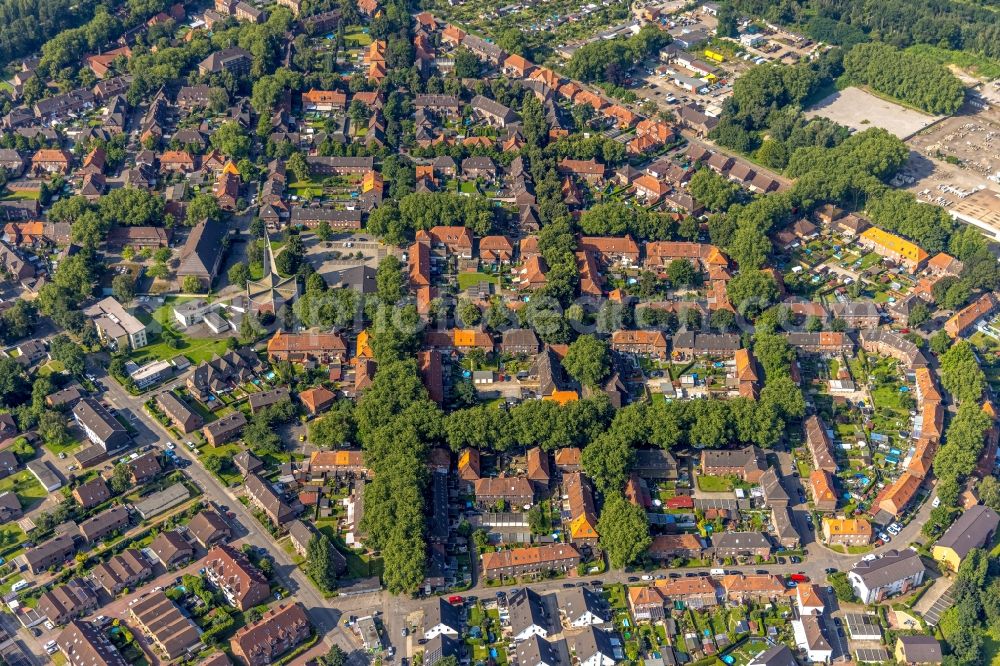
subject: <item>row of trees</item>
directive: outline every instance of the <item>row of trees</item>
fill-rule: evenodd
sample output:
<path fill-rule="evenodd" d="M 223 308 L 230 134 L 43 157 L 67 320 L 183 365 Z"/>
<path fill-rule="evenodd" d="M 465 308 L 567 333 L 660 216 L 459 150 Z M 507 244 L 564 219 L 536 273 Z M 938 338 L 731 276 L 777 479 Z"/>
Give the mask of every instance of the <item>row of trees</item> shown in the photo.
<path fill-rule="evenodd" d="M 949 115 L 955 113 L 964 101 L 964 84 L 947 69 L 928 58 L 898 49 L 888 44 L 876 43 L 858 44 L 848 52 L 844 59 L 845 74 L 852 80 L 931 113 Z"/>

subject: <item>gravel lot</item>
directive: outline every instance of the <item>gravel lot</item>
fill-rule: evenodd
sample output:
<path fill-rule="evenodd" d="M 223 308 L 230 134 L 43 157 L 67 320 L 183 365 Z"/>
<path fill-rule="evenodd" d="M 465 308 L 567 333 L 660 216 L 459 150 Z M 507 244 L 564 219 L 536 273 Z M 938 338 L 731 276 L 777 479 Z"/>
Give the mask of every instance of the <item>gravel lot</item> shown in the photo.
<path fill-rule="evenodd" d="M 941 117 L 928 115 L 882 99 L 857 87 L 850 87 L 834 93 L 820 101 L 806 112 L 807 117 L 822 116 L 859 131 L 872 127 L 881 127 L 902 139 L 906 139 L 925 127 L 941 119 Z"/>

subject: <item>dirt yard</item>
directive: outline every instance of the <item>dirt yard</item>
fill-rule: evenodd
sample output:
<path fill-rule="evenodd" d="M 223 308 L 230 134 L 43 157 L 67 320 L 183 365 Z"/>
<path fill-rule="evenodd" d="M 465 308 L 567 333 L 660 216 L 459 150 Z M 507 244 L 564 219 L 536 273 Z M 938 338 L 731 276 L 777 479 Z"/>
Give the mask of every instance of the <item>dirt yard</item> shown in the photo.
<path fill-rule="evenodd" d="M 883 128 L 902 139 L 906 139 L 941 118 L 922 113 L 882 99 L 857 87 L 849 87 L 828 96 L 806 111 L 807 117 L 822 116 L 858 131 L 873 127 Z"/>

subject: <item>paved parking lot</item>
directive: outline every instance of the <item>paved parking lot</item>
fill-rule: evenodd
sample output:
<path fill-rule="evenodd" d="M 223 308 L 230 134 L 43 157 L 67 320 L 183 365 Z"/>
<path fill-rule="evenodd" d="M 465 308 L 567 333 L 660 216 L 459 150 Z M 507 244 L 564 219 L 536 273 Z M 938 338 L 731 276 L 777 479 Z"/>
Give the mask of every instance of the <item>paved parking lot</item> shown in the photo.
<path fill-rule="evenodd" d="M 860 132 L 870 127 L 880 127 L 902 139 L 906 139 L 922 129 L 940 120 L 940 116 L 933 116 L 919 112 L 883 99 L 856 87 L 851 87 L 831 94 L 806 111 L 806 117 L 822 116 Z"/>

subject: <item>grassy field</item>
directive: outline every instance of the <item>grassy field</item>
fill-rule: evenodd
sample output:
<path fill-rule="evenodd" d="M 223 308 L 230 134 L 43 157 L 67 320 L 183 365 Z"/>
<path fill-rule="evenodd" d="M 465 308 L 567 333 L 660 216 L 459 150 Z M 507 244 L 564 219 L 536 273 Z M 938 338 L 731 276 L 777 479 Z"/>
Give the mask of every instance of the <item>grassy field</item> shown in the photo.
<path fill-rule="evenodd" d="M 729 478 L 711 475 L 702 475 L 697 477 L 697 481 L 699 489 L 705 492 L 725 492 L 732 491 L 734 487 L 733 481 Z"/>
<path fill-rule="evenodd" d="M 479 272 L 474 273 L 459 273 L 457 277 L 458 286 L 460 290 L 465 290 L 472 286 L 482 282 L 491 282 L 496 284 L 497 280 L 496 276 Z"/>
<path fill-rule="evenodd" d="M 1000 62 L 970 53 L 922 44 L 909 47 L 905 50 L 910 53 L 915 53 L 928 58 L 940 64 L 953 65 L 985 79 L 994 79 L 1000 77 Z"/>
<path fill-rule="evenodd" d="M 29 471 L 25 470 L 0 480 L 0 492 L 13 491 L 17 496 L 25 513 L 47 498 L 48 492 Z"/>
<path fill-rule="evenodd" d="M 362 28 L 356 26 L 352 28 L 347 28 L 351 32 L 346 32 L 344 38 L 345 44 L 349 47 L 355 46 L 360 47 L 365 47 L 371 44 L 373 40 L 371 36 L 362 30 Z"/>
<path fill-rule="evenodd" d="M 192 338 L 178 329 L 172 311 L 174 306 L 193 299 L 189 298 L 168 298 L 154 311 L 151 317 L 141 310 L 137 310 L 137 317 L 145 323 L 156 322 L 162 328 L 178 335 L 179 345 L 175 349 L 157 332 L 150 337 L 153 343 L 131 353 L 130 358 L 140 364 L 150 360 L 167 360 L 181 354 L 195 364 L 211 359 L 216 355 L 224 354 L 227 349 L 227 337 L 213 338 Z"/>
<path fill-rule="evenodd" d="M 68 456 L 76 452 L 77 449 L 81 447 L 82 443 L 81 441 L 72 441 L 63 445 L 57 445 L 46 443 L 43 446 L 52 453 L 57 456 L 61 453 L 64 453 Z"/>

